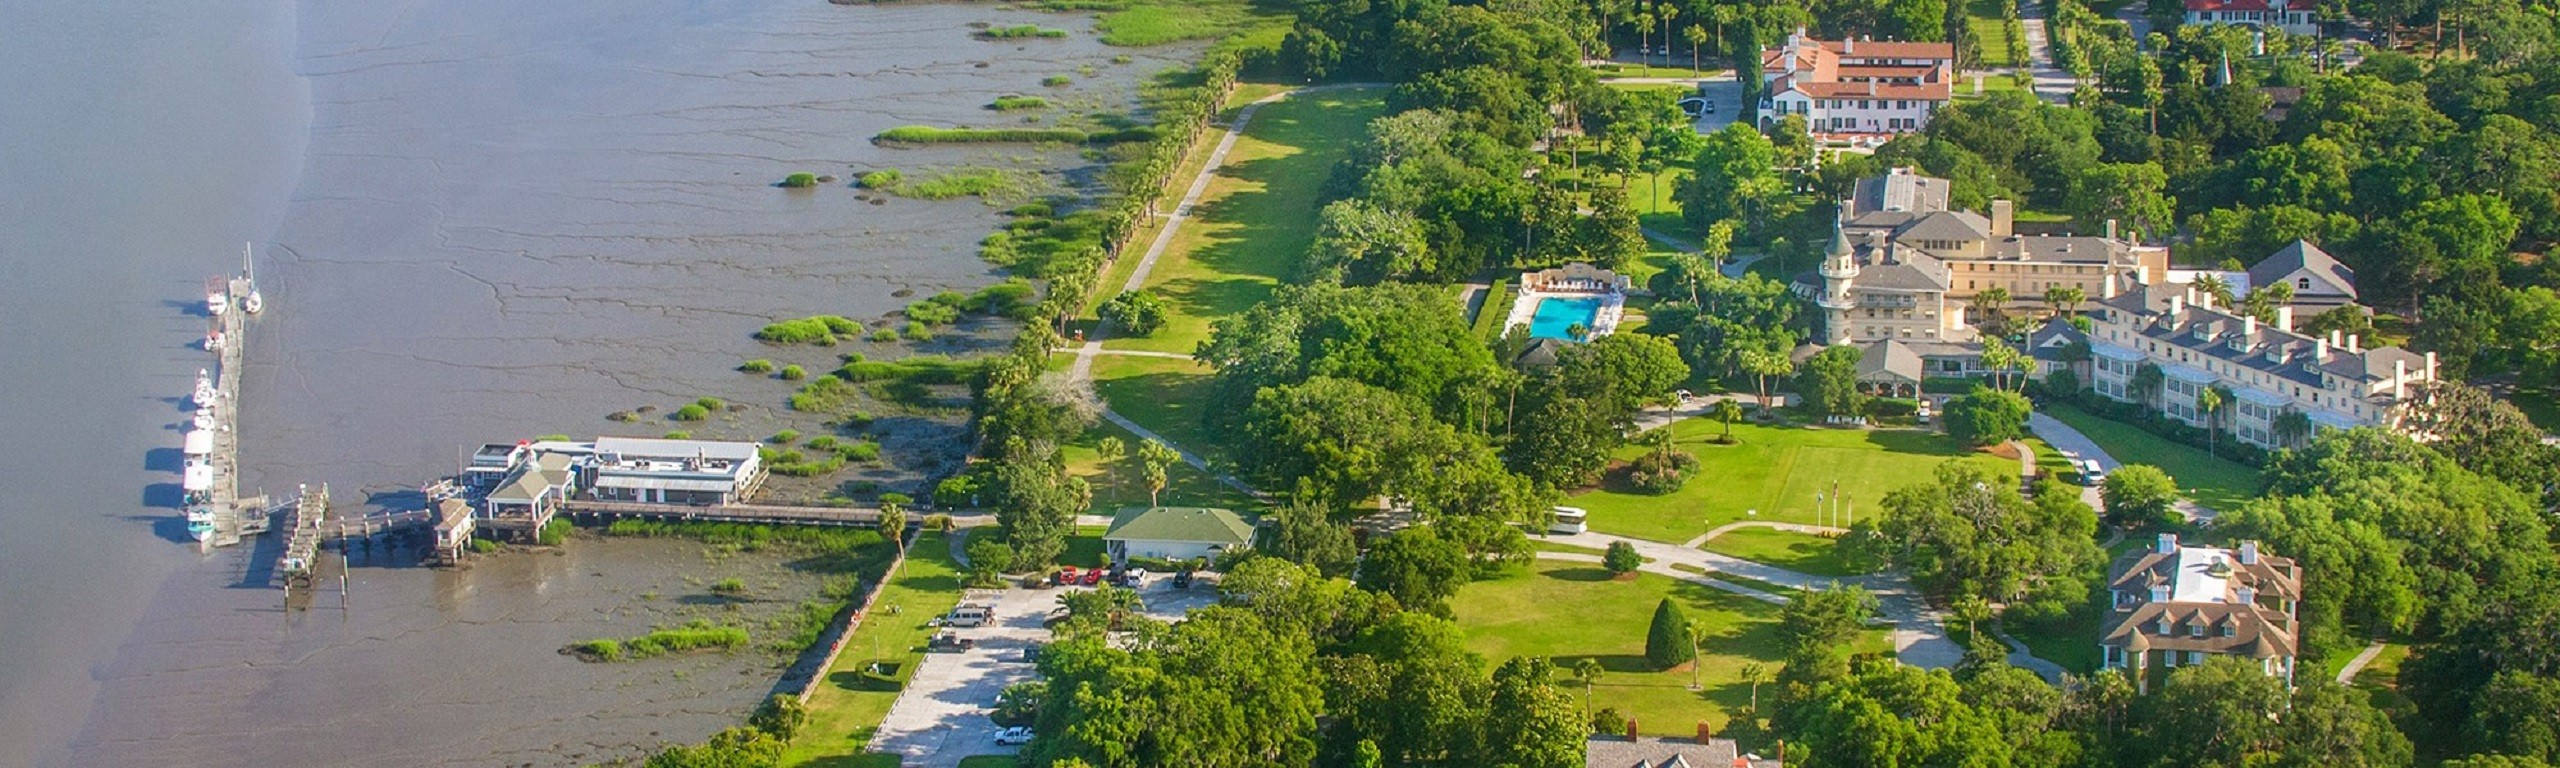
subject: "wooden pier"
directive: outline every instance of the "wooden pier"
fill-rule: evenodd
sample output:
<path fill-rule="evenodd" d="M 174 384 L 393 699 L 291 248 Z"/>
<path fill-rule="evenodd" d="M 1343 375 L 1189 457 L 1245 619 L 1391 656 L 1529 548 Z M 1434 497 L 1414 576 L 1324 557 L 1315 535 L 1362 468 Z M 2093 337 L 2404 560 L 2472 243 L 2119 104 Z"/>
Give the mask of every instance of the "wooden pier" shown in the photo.
<path fill-rule="evenodd" d="M 763 505 L 757 504 L 695 505 L 571 500 L 563 503 L 560 511 L 573 519 L 593 521 L 621 519 L 697 522 L 726 522 L 849 527 L 876 527 L 881 520 L 877 508 L 852 507 Z"/>
<path fill-rule="evenodd" d="M 285 548 L 278 561 L 277 570 L 283 577 L 287 590 L 311 587 L 313 569 L 317 566 L 318 549 L 325 536 L 324 529 L 328 520 L 328 488 L 325 484 L 315 490 L 305 487 L 289 516 L 285 532 Z"/>
<path fill-rule="evenodd" d="M 246 537 L 267 531 L 272 511 L 263 497 L 243 499 L 240 494 L 238 450 L 241 381 L 243 377 L 248 311 L 235 305 L 217 317 L 222 343 L 217 350 L 213 377 L 217 396 L 213 405 L 212 450 L 205 460 L 211 465 L 214 481 L 201 505 L 214 511 L 212 535 L 202 541 L 205 548 L 237 546 Z M 244 296 L 255 289 L 245 277 L 233 277 L 223 283 L 228 296 Z"/>

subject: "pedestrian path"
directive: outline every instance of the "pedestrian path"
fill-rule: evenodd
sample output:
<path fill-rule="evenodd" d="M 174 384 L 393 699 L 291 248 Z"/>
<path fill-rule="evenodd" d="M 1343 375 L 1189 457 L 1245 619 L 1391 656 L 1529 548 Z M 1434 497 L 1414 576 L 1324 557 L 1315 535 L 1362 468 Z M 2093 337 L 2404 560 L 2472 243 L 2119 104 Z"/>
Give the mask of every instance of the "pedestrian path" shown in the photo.
<path fill-rule="evenodd" d="M 2032 432 L 2060 451 L 2080 459 L 2095 459 L 2102 469 L 2111 473 L 2123 465 L 2110 455 L 2092 439 L 2071 426 L 2042 412 L 2030 413 L 2028 427 Z M 2217 511 L 2181 497 L 2173 505 L 2188 522 L 2209 523 L 2219 515 Z M 2097 486 L 2083 486 L 2082 499 L 2103 516 L 2104 506 L 2102 494 Z"/>
<path fill-rule="evenodd" d="M 1652 560 L 1643 570 L 1686 578 L 1674 565 L 1686 565 L 1711 573 L 1722 573 L 1787 588 L 1803 590 L 1825 590 L 1837 584 L 1861 585 L 1878 598 L 1880 616 L 1894 627 L 1891 634 L 1897 657 L 1905 664 L 1929 668 L 1951 668 L 1962 661 L 1963 652 L 1945 632 L 1943 614 L 1930 607 L 1905 578 L 1897 574 L 1882 574 L 1850 579 L 1819 577 L 1763 563 L 1666 543 L 1588 532 L 1580 534 L 1552 536 L 1546 540 L 1579 547 L 1604 550 L 1612 543 L 1627 542 L 1639 555 Z"/>
<path fill-rule="evenodd" d="M 2385 648 L 2385 644 L 2380 642 L 2372 642 L 2341 668 L 2334 680 L 2340 684 L 2351 684 L 2355 679 Z"/>

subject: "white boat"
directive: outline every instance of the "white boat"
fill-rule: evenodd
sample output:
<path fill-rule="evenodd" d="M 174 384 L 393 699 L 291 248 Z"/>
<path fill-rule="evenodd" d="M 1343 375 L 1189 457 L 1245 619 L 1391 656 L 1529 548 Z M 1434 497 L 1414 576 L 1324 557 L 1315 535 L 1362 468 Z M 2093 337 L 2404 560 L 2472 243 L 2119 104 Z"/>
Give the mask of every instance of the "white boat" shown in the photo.
<path fill-rule="evenodd" d="M 184 455 L 191 457 L 201 457 L 210 455 L 213 451 L 214 443 L 214 436 L 211 431 L 202 429 L 188 431 L 184 437 Z"/>
<path fill-rule="evenodd" d="M 201 542 L 210 538 L 214 530 L 214 511 L 211 507 L 199 505 L 189 507 L 186 512 L 187 531 L 195 540 Z"/>
<path fill-rule="evenodd" d="M 209 331 L 203 342 L 205 350 L 213 352 L 220 352 L 223 348 L 225 341 L 224 337 L 219 329 Z"/>
<path fill-rule="evenodd" d="M 188 500 L 197 501 L 209 498 L 214 488 L 216 480 L 213 466 L 207 461 L 192 459 L 186 463 L 182 478 L 182 488 Z"/>
<path fill-rule="evenodd" d="M 191 420 L 194 430 L 209 434 L 218 427 L 215 414 L 209 409 L 198 409 Z"/>
<path fill-rule="evenodd" d="M 199 406 L 212 406 L 220 395 L 208 370 L 200 369 L 199 378 L 190 399 Z"/>
<path fill-rule="evenodd" d="M 206 305 L 208 313 L 215 317 L 219 317 L 227 311 L 229 303 L 226 281 L 221 278 L 211 278 L 208 282 L 206 297 Z"/>
<path fill-rule="evenodd" d="M 262 295 L 256 287 L 251 261 L 253 250 L 250 244 L 244 243 L 244 250 L 242 280 L 248 287 L 248 291 L 241 303 L 241 308 L 248 314 L 255 315 L 262 311 L 263 305 Z"/>

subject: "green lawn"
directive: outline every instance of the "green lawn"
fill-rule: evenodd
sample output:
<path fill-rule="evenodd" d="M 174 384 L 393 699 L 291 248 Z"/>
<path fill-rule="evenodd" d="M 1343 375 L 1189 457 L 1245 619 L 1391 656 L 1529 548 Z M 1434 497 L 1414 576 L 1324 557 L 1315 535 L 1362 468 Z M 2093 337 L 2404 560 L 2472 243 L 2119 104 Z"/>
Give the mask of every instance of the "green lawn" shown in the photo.
<path fill-rule="evenodd" d="M 1457 621 L 1467 631 L 1469 647 L 1495 664 L 1519 656 L 1546 656 L 1558 667 L 1559 681 L 1579 697 L 1584 686 L 1571 676 L 1571 666 L 1582 657 L 1596 658 L 1608 670 L 1597 683 L 1593 699 L 1636 718 L 1644 732 L 1659 735 L 1692 735 L 1702 719 L 1721 731 L 1728 709 L 1748 706 L 1750 693 L 1740 674 L 1743 663 L 1759 662 L 1774 676 L 1782 658 L 1776 628 L 1779 606 L 1646 572 L 1629 581 L 1614 581 L 1598 564 L 1543 561 L 1524 571 L 1467 585 L 1453 601 Z M 1667 596 L 1679 601 L 1690 620 L 1710 632 L 1697 670 L 1652 671 L 1643 658 L 1645 634 L 1657 604 Z M 1887 652 L 1891 645 L 1881 630 L 1868 633 L 1855 648 L 1861 652 Z M 1703 681 L 1703 692 L 1689 689 L 1693 678 Z M 1764 700 L 1773 690 L 1764 684 Z"/>
<path fill-rule="evenodd" d="M 1275 285 L 1292 278 L 1310 244 L 1324 181 L 1361 135 L 1368 121 L 1385 113 L 1383 89 L 1356 89 L 1296 95 L 1261 107 L 1208 186 L 1192 218 L 1179 229 L 1147 280 L 1147 287 L 1167 298 L 1171 317 L 1152 337 L 1109 340 L 1107 347 L 1189 353 L 1208 336 L 1212 320 L 1240 313 L 1270 296 Z M 1190 183 L 1190 175 L 1178 175 L 1170 188 L 1166 206 L 1174 205 Z M 1122 260 L 1135 263 L 1154 234 L 1145 231 Z M 1117 292 L 1114 284 L 1099 293 Z"/>
<path fill-rule="evenodd" d="M 1674 424 L 1678 446 L 1699 456 L 1704 469 L 1677 492 L 1660 496 L 1630 492 L 1612 475 L 1597 489 L 1572 496 L 1564 503 L 1590 510 L 1590 525 L 1598 531 L 1664 542 L 1684 542 L 1719 524 L 1748 519 L 1815 524 L 1814 494 L 1830 492 L 1835 482 L 1847 494 L 1852 515 L 1872 515 L 1887 491 L 1928 480 L 1937 464 L 1958 457 L 2015 478 L 2016 460 L 1963 449 L 1944 436 L 1915 430 L 1864 430 L 1767 427 L 1738 422 L 1733 428 L 1740 445 L 1722 446 L 1706 442 L 1722 430 L 1721 422 L 1700 418 Z M 1621 449 L 1616 458 L 1629 461 L 1647 449 L 1640 445 Z"/>
<path fill-rule="evenodd" d="M 1113 411 L 1183 447 L 1216 462 L 1224 456 L 1225 442 L 1204 428 L 1198 408 L 1206 401 L 1213 373 L 1207 366 L 1185 359 L 1103 355 L 1094 362 L 1093 371 L 1097 391 Z"/>
<path fill-rule="evenodd" d="M 2025 645 L 2033 655 L 2058 664 L 2069 672 L 2084 674 L 2094 672 L 2102 661 L 2097 643 L 2101 617 L 2093 612 L 2085 616 L 2075 615 L 2069 620 L 2050 627 L 2011 626 L 2006 631 Z"/>
<path fill-rule="evenodd" d="M 809 720 L 784 755 L 783 764 L 848 768 L 898 765 L 894 756 L 864 754 L 864 749 L 922 656 L 933 631 L 927 621 L 948 612 L 961 597 L 960 576 L 943 534 L 929 532 L 917 539 L 901 572 L 897 574 L 847 642 L 846 650 L 828 670 L 809 703 Z M 889 675 L 877 674 L 872 667 L 875 662 L 890 665 Z"/>
<path fill-rule="evenodd" d="M 1105 422 L 1089 430 L 1075 441 L 1061 447 L 1069 474 L 1086 479 L 1093 494 L 1093 509 L 1099 514 L 1123 506 L 1147 505 L 1149 495 L 1133 460 L 1124 456 L 1120 464 L 1107 469 L 1100 462 L 1095 447 L 1103 437 L 1118 437 L 1132 455 L 1139 438 L 1119 426 Z M 1248 497 L 1218 482 L 1207 473 L 1178 462 L 1168 469 L 1168 485 L 1159 497 L 1165 506 L 1212 506 L 1242 509 L 1255 503 Z"/>
<path fill-rule="evenodd" d="M 2543 390 L 2517 391 L 2508 401 L 2514 405 L 2536 426 L 2547 433 L 2560 431 L 2560 398 L 2556 398 L 2551 391 Z"/>
<path fill-rule="evenodd" d="M 1870 572 L 1842 555 L 1832 538 L 1762 527 L 1734 529 L 1703 544 L 1705 550 L 1818 576 L 1850 577 Z"/>
<path fill-rule="evenodd" d="M 2132 425 L 2106 419 L 2066 404 L 2057 403 L 2047 406 L 2043 412 L 2087 435 L 2116 460 L 2130 464 L 2148 464 L 2164 470 L 2174 479 L 2188 498 L 2214 510 L 2231 510 L 2257 495 L 2260 481 L 2259 471 L 2229 460 L 2212 457 L 2203 450 L 2168 441 Z"/>
<path fill-rule="evenodd" d="M 1694 69 L 1688 66 L 1686 57 L 1673 56 L 1674 62 L 1683 66 L 1642 65 L 1627 63 L 1617 63 L 1605 64 L 1594 67 L 1595 74 L 1602 79 L 1643 77 L 1658 78 L 1700 78 L 1724 72 L 1727 68 L 1719 65 L 1713 56 L 1706 56 L 1699 59 L 1700 68 Z M 1675 47 L 1685 54 L 1685 42 Z"/>

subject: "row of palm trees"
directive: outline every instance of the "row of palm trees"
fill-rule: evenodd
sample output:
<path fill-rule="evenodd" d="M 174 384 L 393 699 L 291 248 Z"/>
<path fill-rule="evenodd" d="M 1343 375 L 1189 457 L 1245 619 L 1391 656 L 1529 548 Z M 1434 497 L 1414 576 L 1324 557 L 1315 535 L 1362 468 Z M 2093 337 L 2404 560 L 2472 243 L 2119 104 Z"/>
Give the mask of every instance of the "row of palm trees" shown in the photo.
<path fill-rule="evenodd" d="M 2237 396 L 2231 389 L 2218 384 L 2200 389 L 2195 396 L 2196 409 L 2203 418 L 2208 436 L 2208 454 L 2218 456 L 2218 435 L 2228 427 L 2229 412 Z M 2296 447 L 2310 436 L 2313 426 L 2308 415 L 2300 410 L 2288 409 L 2273 417 L 2270 422 L 2271 436 L 2279 447 Z M 2137 368 L 2128 383 L 2131 391 L 2156 410 L 2160 408 L 2165 388 L 2165 371 L 2155 364 L 2146 362 Z"/>

